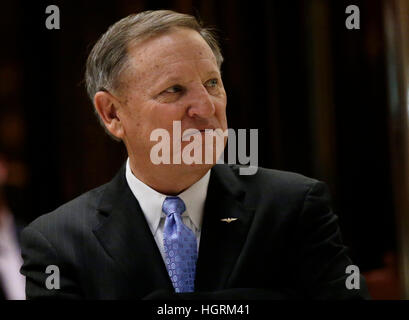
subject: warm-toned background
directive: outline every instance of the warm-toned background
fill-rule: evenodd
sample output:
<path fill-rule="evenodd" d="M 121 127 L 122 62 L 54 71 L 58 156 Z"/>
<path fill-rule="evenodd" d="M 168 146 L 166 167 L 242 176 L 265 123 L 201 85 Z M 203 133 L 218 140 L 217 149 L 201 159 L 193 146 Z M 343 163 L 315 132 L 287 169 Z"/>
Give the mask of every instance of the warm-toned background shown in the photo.
<path fill-rule="evenodd" d="M 228 119 L 230 128 L 259 128 L 259 166 L 293 171 L 325 181 L 330 187 L 346 244 L 350 247 L 353 260 L 366 275 L 373 298 L 393 299 L 404 298 L 404 265 L 409 244 L 405 243 L 405 211 L 409 194 L 405 177 L 407 173 L 407 130 L 407 114 L 404 108 L 407 89 L 407 47 L 409 7 L 407 1 L 395 0 L 338 1 L 322 0 L 300 1 L 238 1 L 234 0 L 124 1 L 17 1 L 5 0 L 0 5 L 1 48 L 0 53 L 0 152 L 7 157 L 11 169 L 7 190 L 10 205 L 17 216 L 30 221 L 87 190 L 109 181 L 126 157 L 123 146 L 109 139 L 98 125 L 82 82 L 86 57 L 92 45 L 108 26 L 126 15 L 148 9 L 171 9 L 200 16 L 204 22 L 219 28 L 225 60 L 223 75 L 228 98 Z M 61 30 L 45 29 L 45 8 L 51 4 L 59 5 L 61 15 Z M 360 30 L 348 30 L 345 26 L 346 8 L 350 3 L 360 7 Z"/>

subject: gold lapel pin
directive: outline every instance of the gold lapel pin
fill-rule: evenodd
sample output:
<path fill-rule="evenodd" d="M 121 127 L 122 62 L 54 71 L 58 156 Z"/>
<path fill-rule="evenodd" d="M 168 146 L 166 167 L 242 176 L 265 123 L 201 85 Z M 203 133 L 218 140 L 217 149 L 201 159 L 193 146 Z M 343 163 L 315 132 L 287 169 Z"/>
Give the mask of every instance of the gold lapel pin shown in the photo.
<path fill-rule="evenodd" d="M 225 222 L 230 223 L 237 220 L 239 218 L 224 218 L 219 221 L 221 221 Z"/>

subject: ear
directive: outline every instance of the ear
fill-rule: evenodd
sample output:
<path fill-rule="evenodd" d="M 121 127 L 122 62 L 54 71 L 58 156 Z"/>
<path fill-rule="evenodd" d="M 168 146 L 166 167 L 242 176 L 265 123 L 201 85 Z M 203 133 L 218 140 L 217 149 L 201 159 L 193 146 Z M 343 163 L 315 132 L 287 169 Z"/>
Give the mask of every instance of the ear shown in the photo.
<path fill-rule="evenodd" d="M 95 94 L 94 99 L 94 106 L 105 126 L 110 133 L 117 138 L 122 140 L 124 131 L 122 124 L 118 115 L 118 108 L 121 106 L 118 100 L 108 92 L 100 91 Z"/>

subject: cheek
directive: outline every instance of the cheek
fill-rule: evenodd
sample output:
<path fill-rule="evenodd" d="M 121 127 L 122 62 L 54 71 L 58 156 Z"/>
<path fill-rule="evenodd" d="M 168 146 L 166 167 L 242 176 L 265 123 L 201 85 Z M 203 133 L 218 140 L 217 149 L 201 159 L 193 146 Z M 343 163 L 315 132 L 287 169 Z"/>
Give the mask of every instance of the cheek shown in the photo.
<path fill-rule="evenodd" d="M 143 116 L 140 108 L 135 107 L 135 104 L 129 104 L 124 106 L 120 115 L 120 119 L 122 123 L 124 131 L 126 136 L 132 140 L 134 140 L 143 133 L 143 129 L 144 125 Z"/>
<path fill-rule="evenodd" d="M 226 107 L 227 106 L 226 103 L 227 103 L 226 99 L 221 99 L 223 100 L 220 100 L 215 103 L 216 111 L 216 117 L 219 119 L 220 123 L 223 127 L 226 126 L 227 126 Z"/>
<path fill-rule="evenodd" d="M 123 121 L 123 125 L 124 129 L 126 135 L 132 138 L 139 136 L 142 130 L 142 124 L 136 119 L 132 116 L 130 117 L 125 117 L 127 118 Z"/>
<path fill-rule="evenodd" d="M 152 114 L 153 124 L 157 127 L 167 129 L 171 129 L 173 125 L 173 121 L 182 121 L 184 117 L 186 111 L 183 105 L 175 104 L 159 104 L 152 109 Z"/>

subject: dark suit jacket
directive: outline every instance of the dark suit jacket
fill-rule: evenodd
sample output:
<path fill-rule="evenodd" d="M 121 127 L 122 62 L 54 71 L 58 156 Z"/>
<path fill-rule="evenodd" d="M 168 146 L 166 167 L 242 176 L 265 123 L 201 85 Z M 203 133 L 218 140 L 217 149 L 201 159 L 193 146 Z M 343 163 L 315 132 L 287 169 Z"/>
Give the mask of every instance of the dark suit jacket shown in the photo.
<path fill-rule="evenodd" d="M 352 263 L 342 242 L 336 215 L 331 211 L 328 192 L 324 183 L 293 173 L 259 168 L 257 174 L 250 176 L 239 176 L 239 166 L 216 165 L 212 170 L 206 202 L 200 244 L 195 285 L 196 292 L 188 294 L 175 294 L 160 253 L 139 205 L 127 184 L 124 166 L 112 181 L 86 193 L 36 220 L 22 232 L 22 252 L 24 263 L 21 271 L 27 278 L 26 292 L 28 298 L 133 299 L 147 298 L 220 299 L 304 299 L 356 299 L 368 297 L 365 281 L 361 278 L 360 290 L 348 290 L 345 285 L 346 267 Z M 45 271 L 48 265 L 56 265 L 60 268 L 61 290 L 49 290 L 44 287 L 47 275 Z M 225 217 L 233 217 L 238 219 L 232 223 L 221 222 Z"/>

